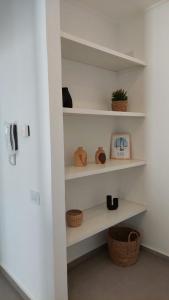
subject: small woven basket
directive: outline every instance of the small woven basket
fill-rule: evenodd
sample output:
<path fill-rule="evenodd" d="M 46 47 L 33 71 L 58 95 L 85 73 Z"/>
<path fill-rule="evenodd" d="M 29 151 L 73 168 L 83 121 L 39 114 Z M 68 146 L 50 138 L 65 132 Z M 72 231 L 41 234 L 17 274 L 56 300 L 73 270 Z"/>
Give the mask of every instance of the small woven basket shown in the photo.
<path fill-rule="evenodd" d="M 122 111 L 126 112 L 128 107 L 128 101 L 127 100 L 123 101 L 125 100 L 121 101 L 112 101 L 112 110 L 115 111 Z"/>
<path fill-rule="evenodd" d="M 137 231 L 127 227 L 113 227 L 109 229 L 108 234 L 108 248 L 110 257 L 114 264 L 125 267 L 132 265 L 136 263 L 138 259 L 140 248 L 140 233 Z"/>
<path fill-rule="evenodd" d="M 66 212 L 67 225 L 70 227 L 77 227 L 81 226 L 83 219 L 83 212 L 81 210 L 77 210 L 73 209 L 74 210 L 70 210 Z"/>

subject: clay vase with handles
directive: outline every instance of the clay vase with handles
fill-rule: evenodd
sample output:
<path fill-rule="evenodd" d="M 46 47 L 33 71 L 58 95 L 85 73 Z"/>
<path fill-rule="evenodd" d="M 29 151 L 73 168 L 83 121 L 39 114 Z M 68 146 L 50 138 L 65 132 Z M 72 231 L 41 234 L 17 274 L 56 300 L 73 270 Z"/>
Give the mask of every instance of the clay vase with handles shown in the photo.
<path fill-rule="evenodd" d="M 98 147 L 98 148 L 95 155 L 95 160 L 96 164 L 104 164 L 106 161 L 106 155 L 104 150 L 103 147 Z"/>
<path fill-rule="evenodd" d="M 76 167 L 83 167 L 87 165 L 87 153 L 84 149 L 83 147 L 78 147 L 74 154 L 74 163 Z"/>

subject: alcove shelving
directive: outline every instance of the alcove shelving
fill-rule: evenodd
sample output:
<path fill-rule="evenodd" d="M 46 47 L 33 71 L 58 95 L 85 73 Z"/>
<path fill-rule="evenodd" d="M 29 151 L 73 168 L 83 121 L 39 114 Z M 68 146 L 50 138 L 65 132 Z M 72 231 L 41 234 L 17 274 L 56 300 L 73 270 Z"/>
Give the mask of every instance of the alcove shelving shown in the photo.
<path fill-rule="evenodd" d="M 146 211 L 146 205 L 139 204 L 139 199 L 127 201 L 131 198 L 123 192 L 124 200 L 120 200 L 118 211 L 108 211 L 105 205 L 105 197 L 104 193 L 98 200 L 91 200 L 99 194 L 94 195 L 93 189 L 97 187 L 97 176 L 103 176 L 99 183 L 104 186 L 104 176 L 115 176 L 123 171 L 130 172 L 135 169 L 139 169 L 143 170 L 146 163 L 144 159 L 144 155 L 141 151 L 139 145 L 143 137 L 143 125 L 146 115 L 144 111 L 144 105 L 140 104 L 142 93 L 141 91 L 135 100 L 130 101 L 129 111 L 126 112 L 112 111 L 109 104 L 100 105 L 101 101 L 100 97 L 107 98 L 106 88 L 109 92 L 120 87 L 131 88 L 130 95 L 134 94 L 133 99 L 142 85 L 142 75 L 146 66 L 145 61 L 79 37 L 64 31 L 60 34 L 61 40 L 62 66 L 63 86 L 68 86 L 72 95 L 73 101 L 73 108 L 63 108 L 63 114 L 65 137 L 65 173 L 66 195 L 66 203 L 66 209 L 82 208 L 84 215 L 84 220 L 82 224 L 79 228 L 71 228 L 67 227 L 67 249 L 85 240 L 94 236 L 110 227 L 125 221 Z M 133 138 L 133 142 L 134 154 L 131 160 L 115 160 L 109 159 L 110 155 L 110 139 L 112 132 L 127 132 L 131 131 Z M 74 150 L 81 145 L 88 149 L 90 158 L 87 166 L 82 168 L 73 166 L 72 158 Z M 106 147 L 107 160 L 105 165 L 98 165 L 93 162 L 96 149 L 100 145 Z M 89 197 L 85 205 L 85 196 L 81 194 L 81 187 L 90 190 Z M 113 190 L 110 183 L 107 191 Z M 118 188 L 122 185 L 122 181 L 118 183 Z M 128 86 L 128 77 L 131 83 Z M 94 79 L 94 86 L 91 85 Z M 103 95 L 99 96 L 99 91 Z M 113 187 L 117 184 L 116 180 Z M 102 92 L 102 83 L 104 86 Z M 81 254 L 77 253 L 76 257 Z"/>

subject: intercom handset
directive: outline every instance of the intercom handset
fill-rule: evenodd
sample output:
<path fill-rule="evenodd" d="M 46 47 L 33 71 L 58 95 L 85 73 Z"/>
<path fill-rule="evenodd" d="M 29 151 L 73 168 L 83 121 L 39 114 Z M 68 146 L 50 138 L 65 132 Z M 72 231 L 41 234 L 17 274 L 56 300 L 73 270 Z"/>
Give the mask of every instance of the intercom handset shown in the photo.
<path fill-rule="evenodd" d="M 6 123 L 5 126 L 5 133 L 7 146 L 9 162 L 12 165 L 16 165 L 16 155 L 18 151 L 18 135 L 17 124 L 15 123 Z"/>

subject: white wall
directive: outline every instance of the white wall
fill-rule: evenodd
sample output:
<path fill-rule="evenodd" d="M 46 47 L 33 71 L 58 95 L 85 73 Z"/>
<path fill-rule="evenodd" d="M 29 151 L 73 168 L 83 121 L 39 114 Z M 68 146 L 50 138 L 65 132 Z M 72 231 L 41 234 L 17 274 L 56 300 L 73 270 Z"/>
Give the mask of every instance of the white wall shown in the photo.
<path fill-rule="evenodd" d="M 167 29 L 169 26 L 169 21 L 168 17 L 169 13 L 169 4 L 166 0 L 166 3 L 155 7 L 151 10 L 147 12 L 147 20 L 146 24 L 147 38 L 146 42 L 147 48 L 147 59 L 148 63 L 147 74 L 147 151 L 147 161 L 148 161 L 145 186 L 146 196 L 148 203 L 148 212 L 145 218 L 141 222 L 144 234 L 144 244 L 158 251 L 169 255 L 169 243 L 168 234 L 169 220 L 168 216 L 169 206 L 169 187 L 168 183 L 169 173 L 168 150 L 169 141 L 168 130 L 168 118 L 169 104 L 168 100 L 169 88 L 168 82 L 169 74 L 168 62 L 169 44 Z"/>
<path fill-rule="evenodd" d="M 133 16 L 133 17 L 126 20 L 122 20 L 119 22 L 118 31 L 119 43 L 118 41 L 119 50 L 127 54 L 127 53 L 132 56 L 139 58 L 143 60 L 145 59 L 145 33 L 146 35 L 145 26 L 145 14 L 139 14 L 139 13 Z"/>
<path fill-rule="evenodd" d="M 116 23 L 113 22 L 112 19 L 102 14 L 90 9 L 86 6 L 81 4 L 77 1 L 71 0 L 72 1 L 65 0 L 61 0 L 61 30 L 70 33 L 92 42 L 95 42 L 104 46 L 111 47 L 114 49 L 118 49 L 118 36 L 117 32 L 118 26 L 116 28 Z"/>
<path fill-rule="evenodd" d="M 1 52 L 0 56 L 1 62 L 1 70 L 0 74 L 1 80 L 1 126 L 2 164 L 1 168 L 2 172 L 2 190 L 3 196 L 1 202 L 2 233 L 1 238 L 1 264 L 21 285 L 34 299 L 40 299 L 41 295 L 39 293 L 42 289 L 44 283 L 41 267 L 41 263 L 43 260 L 43 244 L 41 240 L 41 209 L 30 201 L 30 188 L 39 191 L 39 154 L 37 118 L 36 78 L 34 34 L 33 34 L 35 23 L 34 15 L 35 9 L 33 1 L 21 1 L 5 1 L 1 2 L 0 16 L 1 40 Z M 9 164 L 4 137 L 4 130 L 3 128 L 5 121 L 17 121 L 20 129 L 23 124 L 30 124 L 31 132 L 31 139 L 25 139 L 19 136 L 19 154 L 17 158 L 17 166 L 12 168 Z"/>
<path fill-rule="evenodd" d="M 117 82 L 116 73 L 106 70 L 76 62 L 62 59 L 62 86 L 68 86 L 70 92 L 73 99 L 73 103 L 74 107 L 88 108 L 99 109 L 107 110 L 111 108 L 111 97 L 112 89 L 116 88 Z"/>
<path fill-rule="evenodd" d="M 50 143 L 54 139 L 50 138 L 51 132 L 50 123 L 53 119 L 49 117 L 50 105 L 58 95 L 58 89 L 52 98 L 48 88 L 48 78 L 52 84 L 51 73 L 47 62 L 51 56 L 49 49 L 47 53 L 46 36 L 46 20 L 47 18 L 47 30 L 53 19 L 57 20 L 56 27 L 52 26 L 55 33 L 59 30 L 59 13 L 59 2 L 55 1 L 48 3 L 46 17 L 46 1 L 4 0 L 0 3 L 0 35 L 1 39 L 0 56 L 0 78 L 1 86 L 0 90 L 1 108 L 0 112 L 1 172 L 0 176 L 1 188 L 0 217 L 0 262 L 2 266 L 32 300 L 41 300 L 52 299 L 67 300 L 66 279 L 66 254 L 63 250 L 65 245 L 65 229 L 63 225 L 60 233 L 58 227 L 59 218 L 55 223 L 57 229 L 53 231 L 53 216 L 55 208 L 64 222 L 64 217 L 61 213 L 62 207 L 58 205 L 59 191 L 57 197 L 53 197 L 55 203 L 51 203 L 54 190 L 51 180 L 51 150 Z M 17 165 L 13 167 L 9 165 L 4 136 L 4 124 L 6 122 L 17 121 L 19 130 L 19 152 L 17 158 Z M 39 206 L 33 203 L 30 198 L 30 190 L 40 191 L 41 205 Z M 31 138 L 24 138 L 21 134 L 21 129 L 24 124 L 30 124 Z M 55 85 L 59 86 L 59 101 L 61 108 L 61 91 L 59 77 L 55 80 Z M 53 234 L 62 250 L 56 248 L 54 254 Z M 54 267 L 62 269 L 63 273 L 59 270 L 59 278 L 55 272 Z M 63 176 L 56 182 L 63 185 Z M 60 74 L 61 68 L 57 67 L 54 71 Z M 56 42 L 59 50 L 59 36 L 57 35 Z M 58 50 L 55 54 L 57 59 L 59 55 Z M 50 12 L 56 12 L 54 16 Z M 49 32 L 47 32 L 47 38 L 49 38 Z M 55 8 L 51 5 L 55 3 Z"/>
<path fill-rule="evenodd" d="M 169 73 L 168 62 L 169 43 L 167 33 L 167 29 L 169 25 L 168 15 L 169 15 L 169 1 L 162 1 L 164 2 L 148 10 L 145 16 L 145 23 L 144 27 L 145 33 L 145 53 L 147 65 L 145 76 L 145 110 L 147 114 L 145 124 L 146 128 L 145 135 L 145 144 L 147 165 L 144 172 L 140 173 L 139 188 L 132 176 L 127 182 L 124 187 L 124 192 L 133 201 L 137 199 L 141 202 L 146 202 L 148 210 L 146 214 L 132 220 L 130 223 L 141 231 L 143 235 L 143 244 L 147 247 L 169 256 L 169 244 L 168 233 L 169 221 L 168 217 L 169 205 L 169 191 L 168 180 L 169 174 L 168 151 L 169 140 L 168 133 L 168 113 L 169 109 L 168 98 L 169 89 L 168 82 Z M 125 29 L 133 39 L 132 33 L 134 29 L 129 24 Z M 125 35 L 125 31 L 121 34 Z"/>

